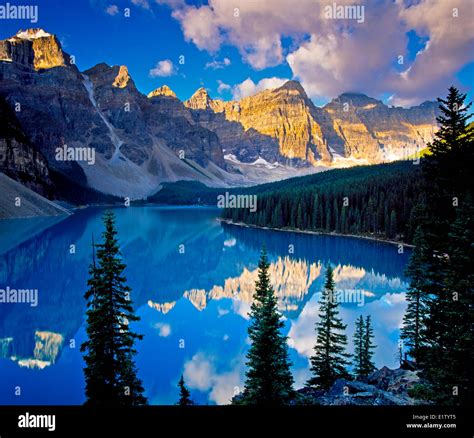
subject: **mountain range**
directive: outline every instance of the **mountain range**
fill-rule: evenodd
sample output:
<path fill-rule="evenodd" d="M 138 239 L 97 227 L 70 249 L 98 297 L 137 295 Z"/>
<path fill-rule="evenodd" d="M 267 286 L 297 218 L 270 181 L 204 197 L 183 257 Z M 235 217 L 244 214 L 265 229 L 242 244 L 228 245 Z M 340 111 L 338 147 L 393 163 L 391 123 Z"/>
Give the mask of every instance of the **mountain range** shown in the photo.
<path fill-rule="evenodd" d="M 28 29 L 0 42 L 0 171 L 46 196 L 58 189 L 58 174 L 62 185 L 72 183 L 73 187 L 119 197 L 144 198 L 156 193 L 164 182 L 195 180 L 212 187 L 225 187 L 251 185 L 319 171 L 333 167 L 345 167 L 358 164 L 372 164 L 409 157 L 431 140 L 437 129 L 438 106 L 435 102 L 426 102 L 412 108 L 390 107 L 382 102 L 362 94 L 344 93 L 322 107 L 315 106 L 299 82 L 292 80 L 275 89 L 265 90 L 237 101 L 214 100 L 203 87 L 183 103 L 166 84 L 145 96 L 138 90 L 126 66 L 112 66 L 102 63 L 82 72 L 76 66 L 73 58 L 63 50 L 57 37 L 41 29 Z M 86 149 L 94 152 L 93 162 L 80 158 Z M 63 149 L 71 153 L 58 157 L 58 149 Z"/>

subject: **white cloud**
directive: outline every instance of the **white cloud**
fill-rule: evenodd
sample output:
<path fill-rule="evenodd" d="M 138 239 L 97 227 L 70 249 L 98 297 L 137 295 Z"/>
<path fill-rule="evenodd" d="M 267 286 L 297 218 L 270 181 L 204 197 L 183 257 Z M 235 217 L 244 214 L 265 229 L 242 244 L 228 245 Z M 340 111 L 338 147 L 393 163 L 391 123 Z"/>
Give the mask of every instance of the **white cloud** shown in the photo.
<path fill-rule="evenodd" d="M 218 312 L 218 316 L 221 317 L 226 315 L 230 313 L 230 310 L 229 309 L 225 309 L 220 307 L 218 307 L 217 312 Z"/>
<path fill-rule="evenodd" d="M 105 12 L 109 15 L 113 16 L 118 14 L 119 12 L 118 6 L 116 5 L 110 5 L 106 8 Z"/>
<path fill-rule="evenodd" d="M 171 333 L 171 327 L 169 324 L 163 323 L 157 323 L 153 326 L 159 331 L 159 336 L 162 337 L 168 337 Z"/>
<path fill-rule="evenodd" d="M 211 378 L 214 372 L 213 366 L 211 363 L 202 352 L 199 352 L 193 356 L 192 359 L 184 364 L 184 377 L 189 387 L 203 391 L 208 391 L 212 386 L 212 380 Z"/>
<path fill-rule="evenodd" d="M 264 90 L 277 88 L 283 85 L 289 79 L 286 79 L 275 77 L 261 79 L 258 83 L 255 83 L 249 78 L 233 87 L 233 98 L 236 100 L 252 95 Z"/>
<path fill-rule="evenodd" d="M 132 0 L 132 4 L 136 5 L 148 10 L 150 7 L 148 0 Z"/>
<path fill-rule="evenodd" d="M 157 4 L 162 5 L 166 5 L 173 8 L 181 7 L 185 6 L 185 0 L 155 0 Z"/>
<path fill-rule="evenodd" d="M 474 59 L 474 44 L 473 7 L 472 0 L 424 0 L 418 4 L 402 10 L 399 17 L 405 22 L 407 28 L 415 29 L 420 36 L 427 37 L 429 41 L 425 48 L 418 53 L 415 61 L 404 74 L 390 75 L 387 86 L 396 91 L 392 104 L 404 105 L 418 103 L 423 100 L 430 99 L 434 96 L 445 95 L 448 87 L 455 81 L 455 75 L 462 66 Z"/>
<path fill-rule="evenodd" d="M 291 322 L 291 326 L 288 337 L 296 351 L 301 355 L 309 358 L 314 352 L 313 350 L 316 338 L 315 329 L 315 323 L 318 319 L 319 307 L 318 301 L 320 294 L 315 294 L 305 306 L 297 320 Z"/>
<path fill-rule="evenodd" d="M 251 319 L 250 318 L 249 315 L 251 306 L 250 304 L 245 302 L 238 299 L 234 299 L 233 301 L 232 299 L 232 308 L 234 312 L 234 313 L 239 315 L 243 318 L 247 320 Z"/>
<path fill-rule="evenodd" d="M 243 377 L 245 366 L 242 358 L 239 357 L 238 361 L 233 361 L 233 366 L 230 370 L 220 373 L 216 372 L 215 358 L 206 355 L 204 352 L 199 352 L 194 355 L 192 359 L 184 364 L 184 377 L 189 388 L 199 390 L 205 392 L 209 392 L 209 399 L 219 405 L 230 403 L 236 391 L 240 390 L 243 386 Z"/>
<path fill-rule="evenodd" d="M 174 11 L 172 15 L 181 22 L 182 29 L 186 40 L 191 41 L 200 49 L 204 49 L 213 52 L 218 50 L 223 40 L 220 32 L 218 28 L 214 26 L 213 12 L 207 5 L 199 8 L 188 6 L 190 7 L 180 8 Z"/>
<path fill-rule="evenodd" d="M 156 66 L 152 69 L 150 70 L 149 75 L 152 77 L 167 77 L 176 74 L 176 69 L 174 65 L 171 60 L 164 60 L 157 62 Z"/>
<path fill-rule="evenodd" d="M 224 246 L 228 247 L 232 247 L 236 245 L 237 242 L 235 238 L 231 238 L 224 241 Z M 220 83 L 219 86 L 223 85 L 225 85 L 225 89 L 230 90 L 231 88 L 231 86 L 226 84 L 224 84 L 220 81 L 217 81 Z"/>
<path fill-rule="evenodd" d="M 235 46 L 239 51 L 243 60 L 256 69 L 262 69 L 288 62 L 294 78 L 299 79 L 311 97 L 334 97 L 342 92 L 353 91 L 363 92 L 376 97 L 386 93 L 393 95 L 393 103 L 412 104 L 444 94 L 447 88 L 455 79 L 455 75 L 463 65 L 473 60 L 474 28 L 472 24 L 472 0 L 435 0 L 367 2 L 363 0 L 338 0 L 337 5 L 358 4 L 365 6 L 365 19 L 363 23 L 352 20 L 325 19 L 323 7 L 328 3 L 311 0 L 299 0 L 297 5 L 286 0 L 274 0 L 270 2 L 259 2 L 248 0 L 209 0 L 208 4 L 192 6 L 169 0 L 160 0 L 173 7 L 173 15 L 180 23 L 185 39 L 194 43 L 200 49 L 216 54 L 223 44 Z M 396 63 L 399 55 L 409 60 L 407 33 L 412 30 L 429 40 L 429 44 L 417 54 L 414 61 L 406 63 L 403 75 Z M 283 40 L 291 42 L 284 48 L 282 44 Z M 459 15 L 453 18 L 454 7 Z"/>
<path fill-rule="evenodd" d="M 231 63 L 230 59 L 225 57 L 221 61 L 219 60 L 214 60 L 206 63 L 205 66 L 206 69 L 210 68 L 215 70 L 218 69 L 224 68 L 230 65 L 231 65 Z"/>
<path fill-rule="evenodd" d="M 221 94 L 226 91 L 231 91 L 232 89 L 232 87 L 228 84 L 225 83 L 220 80 L 218 80 L 218 86 L 217 90 L 219 94 Z M 227 246 L 225 240 L 224 245 L 225 246 Z"/>

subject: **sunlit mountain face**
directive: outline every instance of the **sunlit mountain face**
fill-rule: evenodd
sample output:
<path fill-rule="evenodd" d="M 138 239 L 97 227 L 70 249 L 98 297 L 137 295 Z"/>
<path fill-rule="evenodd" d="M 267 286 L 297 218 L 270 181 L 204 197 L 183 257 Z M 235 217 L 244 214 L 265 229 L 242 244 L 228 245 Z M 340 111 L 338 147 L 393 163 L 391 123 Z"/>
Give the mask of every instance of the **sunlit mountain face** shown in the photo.
<path fill-rule="evenodd" d="M 217 209 L 144 207 L 115 209 L 123 259 L 127 265 L 126 274 L 140 321 L 134 327 L 145 337 L 138 345 L 137 365 L 151 404 L 167 404 L 176 402 L 176 382 L 183 372 L 197 402 L 225 404 L 241 389 L 244 379 L 245 355 L 248 348 L 247 329 L 260 249 L 264 243 L 269 254 L 271 281 L 278 297 L 280 310 L 284 316 L 296 387 L 302 386 L 308 376 L 308 360 L 315 342 L 314 325 L 318 318 L 319 298 L 327 265 L 331 263 L 341 304 L 341 314 L 351 340 L 355 319 L 360 315 L 372 315 L 375 329 L 376 365 L 395 366 L 398 335 L 405 306 L 404 295 L 408 283 L 402 273 L 409 257 L 409 248 L 400 253 L 398 246 L 364 240 L 268 231 L 226 225 L 216 220 L 218 213 Z M 33 307 L 27 303 L 5 304 L 0 307 L 0 371 L 5 378 L 0 383 L 0 404 L 74 404 L 84 402 L 83 362 L 79 347 L 85 339 L 84 320 L 86 283 L 92 255 L 91 240 L 100 240 L 102 208 L 81 210 L 60 222 L 54 221 L 18 238 L 19 245 L 11 245 L 15 228 L 9 221 L 0 236 L 0 282 L 13 288 L 38 288 L 38 305 Z M 15 396 L 12 388 L 18 385 L 23 388 L 21 397 Z"/>

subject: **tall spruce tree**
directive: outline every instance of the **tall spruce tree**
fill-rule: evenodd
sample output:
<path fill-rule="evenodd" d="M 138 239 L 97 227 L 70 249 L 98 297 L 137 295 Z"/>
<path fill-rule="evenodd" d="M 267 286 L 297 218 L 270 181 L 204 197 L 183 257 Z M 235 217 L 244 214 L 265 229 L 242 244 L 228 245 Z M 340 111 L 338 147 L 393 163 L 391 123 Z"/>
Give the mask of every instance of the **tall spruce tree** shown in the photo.
<path fill-rule="evenodd" d="M 371 318 L 369 314 L 364 321 L 363 315 L 361 315 L 356 321 L 356 329 L 354 335 L 354 356 L 353 360 L 354 368 L 354 374 L 358 377 L 366 377 L 376 369 L 372 359 L 375 346 L 372 341 L 373 337 L 373 329 L 371 323 Z"/>
<path fill-rule="evenodd" d="M 364 319 L 362 315 L 360 315 L 356 322 L 353 342 L 354 346 L 353 362 L 354 368 L 354 374 L 358 377 L 363 376 L 364 366 L 364 344 L 365 326 Z"/>
<path fill-rule="evenodd" d="M 427 323 L 427 337 L 430 343 L 425 353 L 425 361 L 423 368 L 423 376 L 430 382 L 430 391 L 432 400 L 439 404 L 454 405 L 464 404 L 472 405 L 474 398 L 474 378 L 473 374 L 474 364 L 474 273 L 472 268 L 474 257 L 474 208 L 469 198 L 457 211 L 457 217 L 451 227 L 448 240 L 448 258 L 444 281 L 444 287 L 431 302 L 429 319 Z"/>
<path fill-rule="evenodd" d="M 121 258 L 115 225 L 115 218 L 112 212 L 106 212 L 103 217 L 105 227 L 102 244 L 93 244 L 94 256 L 90 269 L 89 288 L 85 294 L 88 310 L 86 311 L 87 321 L 86 333 L 88 338 L 81 346 L 81 351 L 85 352 L 84 356 L 85 364 L 84 372 L 86 384 L 86 404 L 96 406 L 129 406 L 146 404 L 146 399 L 143 394 L 144 390 L 138 377 L 134 358 L 135 352 L 134 343 L 143 337 L 130 330 L 129 323 L 140 319 L 135 315 L 130 296 L 131 289 L 127 285 L 123 272 L 126 267 Z M 97 249 L 97 263 L 95 257 L 95 249 Z"/>
<path fill-rule="evenodd" d="M 244 404 L 267 405 L 280 405 L 287 404 L 294 398 L 293 381 L 288 354 L 287 338 L 280 333 L 284 325 L 277 307 L 277 301 L 268 273 L 269 265 L 265 248 L 263 247 L 261 253 L 258 269 L 258 277 L 254 297 L 249 316 L 251 320 L 248 331 L 251 344 L 247 357 L 247 369 L 243 395 L 240 402 Z"/>
<path fill-rule="evenodd" d="M 428 307 L 430 298 L 429 289 L 429 285 L 425 284 L 425 278 L 426 270 L 431 266 L 429 250 L 420 227 L 415 233 L 414 242 L 415 247 L 412 253 L 407 273 L 411 280 L 408 290 L 406 294 L 407 308 L 403 320 L 403 325 L 401 331 L 401 338 L 408 348 L 407 352 L 416 363 L 421 367 L 422 350 L 426 347 L 425 330 L 425 324 L 428 313 Z"/>
<path fill-rule="evenodd" d="M 346 326 L 338 316 L 338 303 L 335 296 L 335 284 L 333 278 L 333 269 L 328 265 L 326 272 L 326 278 L 320 301 L 319 300 L 320 308 L 319 316 L 320 320 L 316 323 L 317 341 L 314 349 L 315 353 L 311 358 L 311 370 L 314 376 L 308 380 L 307 385 L 312 386 L 327 391 L 338 378 L 349 378 L 349 374 L 346 369 L 350 355 L 346 353 L 347 338 L 345 334 Z"/>
<path fill-rule="evenodd" d="M 472 333 L 474 321 L 472 311 L 474 305 L 472 287 L 466 282 L 472 270 L 472 234 L 470 237 L 468 213 L 473 195 L 473 182 L 471 174 L 474 163 L 474 131 L 472 126 L 467 126 L 470 105 L 464 105 L 466 95 L 451 86 L 446 100 L 439 98 L 441 115 L 438 119 L 440 126 L 433 143 L 429 145 L 430 155 L 423 159 L 422 166 L 425 179 L 426 214 L 417 231 L 419 242 L 410 261 L 411 281 L 408 311 L 404 333 L 408 340 L 414 345 L 414 313 L 418 294 L 428 307 L 422 330 L 424 344 L 414 352 L 425 377 L 429 383 L 427 392 L 436 403 L 447 404 L 465 403 L 470 396 L 468 388 L 472 388 L 472 362 L 473 338 Z"/>
<path fill-rule="evenodd" d="M 181 377 L 178 383 L 178 387 L 180 391 L 180 397 L 178 403 L 177 401 L 177 405 L 182 406 L 190 406 L 194 404 L 194 403 L 191 399 L 191 395 L 189 389 L 186 387 L 183 375 L 181 375 Z"/>
<path fill-rule="evenodd" d="M 362 371 L 362 375 L 367 376 L 375 370 L 375 366 L 373 360 L 372 361 L 373 355 L 373 351 L 376 347 L 373 342 L 374 335 L 371 320 L 371 316 L 367 314 L 365 322 L 364 345 L 364 367 Z"/>

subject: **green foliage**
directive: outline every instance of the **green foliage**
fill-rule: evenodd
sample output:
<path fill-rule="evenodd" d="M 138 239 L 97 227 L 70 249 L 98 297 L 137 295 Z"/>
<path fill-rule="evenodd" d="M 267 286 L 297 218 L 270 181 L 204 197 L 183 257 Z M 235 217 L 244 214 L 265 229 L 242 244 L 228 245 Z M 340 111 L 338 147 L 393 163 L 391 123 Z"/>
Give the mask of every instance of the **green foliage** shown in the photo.
<path fill-rule="evenodd" d="M 408 273 L 411 279 L 410 289 L 407 295 L 408 305 L 402 334 L 410 347 L 409 353 L 414 357 L 422 371 L 422 375 L 427 381 L 427 397 L 436 403 L 449 405 L 472 404 L 474 389 L 472 370 L 474 366 L 474 335 L 473 331 L 474 317 L 474 276 L 472 267 L 474 258 L 473 183 L 471 174 L 474 162 L 474 132 L 472 124 L 468 126 L 470 104 L 464 105 L 466 96 L 451 86 L 446 100 L 438 98 L 442 115 L 438 119 L 440 128 L 433 143 L 429 145 L 430 154 L 425 157 L 422 164 L 424 182 L 425 202 L 418 217 L 419 221 L 415 242 L 416 248 L 411 257 Z"/>
<path fill-rule="evenodd" d="M 424 283 L 426 271 L 431 268 L 432 258 L 423 233 L 421 232 L 421 228 L 418 228 L 414 240 L 415 247 L 412 254 L 407 273 L 411 280 L 409 288 L 406 294 L 407 308 L 403 320 L 403 326 L 401 330 L 401 338 L 404 342 L 405 346 L 408 347 L 407 352 L 417 363 L 420 363 L 421 357 L 421 351 L 426 347 L 425 328 L 425 324 L 428 313 L 428 309 L 430 296 L 428 292 L 429 286 Z"/>
<path fill-rule="evenodd" d="M 429 401 L 430 400 L 434 399 L 434 394 L 432 390 L 428 385 L 424 384 L 416 384 L 411 388 L 407 389 L 407 394 L 411 397 L 416 399 Z"/>
<path fill-rule="evenodd" d="M 248 209 L 230 208 L 223 211 L 223 218 L 252 225 L 276 228 L 288 228 L 348 234 L 370 234 L 383 238 L 398 239 L 410 242 L 413 237 L 413 232 L 410 220 L 412 212 L 416 205 L 422 202 L 421 178 L 419 167 L 411 162 L 399 162 L 373 166 L 362 166 L 349 169 L 336 169 L 312 175 L 246 189 L 245 193 L 257 194 L 257 212 L 252 212 Z"/>
<path fill-rule="evenodd" d="M 358 377 L 363 377 L 367 376 L 375 370 L 375 366 L 372 359 L 375 346 L 372 341 L 373 337 L 373 329 L 371 323 L 371 319 L 370 315 L 367 316 L 365 322 L 362 315 L 356 320 L 356 329 L 354 335 L 354 356 L 353 360 L 354 368 L 354 374 Z"/>
<path fill-rule="evenodd" d="M 258 277 L 250 313 L 251 322 L 248 331 L 251 344 L 247 356 L 247 368 L 245 386 L 242 399 L 238 402 L 242 404 L 263 405 L 281 405 L 288 404 L 294 397 L 293 382 L 288 355 L 287 338 L 280 333 L 284 325 L 277 307 L 277 299 L 270 281 L 268 270 L 269 265 L 265 248 L 263 247 L 258 268 Z"/>
<path fill-rule="evenodd" d="M 135 363 L 133 358 L 136 352 L 134 345 L 135 341 L 143 337 L 130 330 L 129 323 L 140 319 L 135 315 L 130 296 L 131 289 L 127 285 L 123 272 L 126 266 L 121 259 L 113 212 L 106 212 L 103 218 L 105 229 L 103 233 L 103 243 L 93 245 L 93 250 L 97 249 L 97 264 L 94 256 L 89 272 L 88 289 L 85 295 L 88 309 L 86 313 L 87 319 L 86 333 L 88 338 L 81 347 L 86 365 L 84 369 L 86 384 L 86 404 L 93 406 L 123 406 L 142 405 L 146 403 L 141 382 L 138 378 Z"/>
<path fill-rule="evenodd" d="M 328 390 L 337 379 L 350 377 L 345 367 L 350 363 L 347 359 L 351 356 L 345 352 L 347 341 L 345 333 L 346 326 L 338 316 L 338 303 L 335 297 L 335 284 L 333 278 L 333 269 L 329 266 L 327 267 L 325 283 L 319 303 L 320 305 L 319 320 L 316 324 L 317 341 L 314 349 L 315 353 L 311 358 L 311 369 L 313 376 L 308 380 L 307 385 L 323 390 Z"/>

